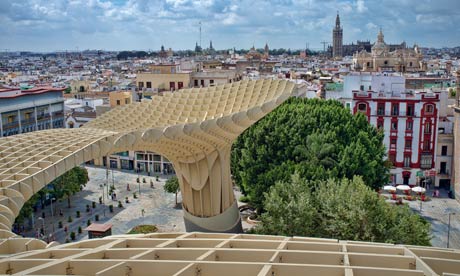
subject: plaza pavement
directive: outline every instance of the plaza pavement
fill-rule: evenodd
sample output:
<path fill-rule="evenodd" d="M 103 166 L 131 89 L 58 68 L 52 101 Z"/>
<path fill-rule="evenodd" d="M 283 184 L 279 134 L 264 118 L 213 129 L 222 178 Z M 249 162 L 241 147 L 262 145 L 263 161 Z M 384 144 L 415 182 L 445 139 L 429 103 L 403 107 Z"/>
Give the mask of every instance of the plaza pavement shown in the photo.
<path fill-rule="evenodd" d="M 432 246 L 441 247 L 447 247 L 447 244 L 449 213 L 451 213 L 450 231 L 449 238 L 449 248 L 453 248 L 460 249 L 460 203 L 454 199 L 449 198 L 446 190 L 440 190 L 440 197 L 432 197 L 433 189 L 427 191 L 426 195 L 430 197 L 430 201 L 422 202 L 418 200 L 410 201 L 403 200 L 403 202 L 408 204 L 411 209 L 429 221 L 431 225 L 431 233 L 432 237 L 431 240 Z M 397 195 L 401 196 L 400 191 Z M 391 202 L 393 201 L 389 200 L 387 201 Z"/>
<path fill-rule="evenodd" d="M 161 232 L 178 231 L 185 231 L 183 220 L 183 215 L 181 207 L 175 207 L 175 195 L 164 191 L 163 186 L 169 176 L 161 175 L 158 182 L 154 176 L 149 177 L 145 174 L 140 175 L 141 182 L 139 194 L 139 185 L 136 181 L 137 176 L 134 172 L 114 170 L 112 179 L 112 170 L 109 170 L 108 181 L 110 185 L 114 183 L 117 200 L 114 201 L 107 197 L 107 186 L 103 186 L 106 182 L 106 172 L 105 168 L 86 166 L 90 179 L 85 188 L 71 198 L 71 208 L 67 208 L 67 200 L 63 198 L 62 202 L 53 203 L 54 217 L 51 217 L 51 205 L 46 206 L 43 210 L 39 208 L 35 214 L 35 229 L 29 229 L 24 235 L 35 237 L 37 230 L 44 222 L 38 218 L 45 212 L 45 237 L 54 232 L 54 240 L 64 243 L 66 239 L 70 239 L 70 232 L 78 233 L 78 227 L 86 228 L 88 219 L 95 223 L 95 215 L 98 214 L 100 219 L 98 223 L 113 223 L 112 234 L 124 234 L 137 224 L 155 224 Z M 76 235 L 76 240 L 87 239 L 87 232 Z M 99 197 L 103 195 L 101 184 L 104 189 L 104 203 L 99 205 Z M 67 223 L 69 214 L 73 218 L 73 223 Z M 76 218 L 76 210 L 80 210 L 81 218 Z M 58 221 L 63 221 L 63 228 L 58 228 Z M 114 212 L 110 214 L 109 207 L 112 203 Z M 90 213 L 86 212 L 86 204 L 90 205 Z M 118 207 L 118 199 L 122 202 L 123 208 Z M 124 203 L 126 195 L 131 203 Z M 150 179 L 154 184 L 154 188 L 150 188 Z M 96 204 L 96 208 L 91 208 L 93 200 Z M 134 192 L 138 195 L 137 199 L 132 198 Z M 126 191 L 128 182 L 130 186 L 130 191 Z M 146 178 L 146 183 L 142 183 L 142 178 Z M 64 216 L 58 215 L 61 209 Z M 179 193 L 178 201 L 180 204 L 181 198 Z M 68 232 L 64 231 L 67 226 Z"/>

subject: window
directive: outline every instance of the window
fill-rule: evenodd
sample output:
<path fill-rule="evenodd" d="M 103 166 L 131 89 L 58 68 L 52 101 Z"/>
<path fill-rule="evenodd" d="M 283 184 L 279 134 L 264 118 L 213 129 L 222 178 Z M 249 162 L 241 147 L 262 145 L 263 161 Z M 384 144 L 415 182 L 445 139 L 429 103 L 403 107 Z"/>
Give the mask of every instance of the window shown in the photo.
<path fill-rule="evenodd" d="M 424 140 L 423 143 L 423 150 L 425 151 L 429 151 L 430 149 L 430 140 Z"/>
<path fill-rule="evenodd" d="M 144 87 L 144 82 L 138 82 L 138 86 L 140 89 Z"/>
<path fill-rule="evenodd" d="M 447 155 L 447 151 L 448 147 L 444 145 L 443 147 L 442 145 L 441 154 L 442 156 L 446 156 Z"/>
<path fill-rule="evenodd" d="M 409 185 L 409 181 L 410 177 L 408 175 L 404 175 L 403 178 L 403 185 Z"/>
<path fill-rule="evenodd" d="M 125 104 L 129 104 L 129 99 L 127 98 L 125 98 Z"/>
<path fill-rule="evenodd" d="M 393 121 L 391 124 L 391 130 L 393 131 L 397 131 L 398 127 L 398 122 L 397 121 Z"/>
<path fill-rule="evenodd" d="M 412 140 L 408 139 L 406 140 L 405 141 L 405 149 L 411 149 L 412 147 Z"/>
<path fill-rule="evenodd" d="M 406 130 L 412 130 L 413 124 L 413 122 L 411 121 L 407 121 L 406 124 Z"/>
<path fill-rule="evenodd" d="M 427 105 L 425 107 L 425 112 L 428 113 L 433 113 L 434 109 L 434 106 L 431 104 Z"/>
<path fill-rule="evenodd" d="M 378 103 L 377 111 L 377 115 L 382 116 L 384 116 L 385 112 L 385 104 L 383 103 Z"/>
<path fill-rule="evenodd" d="M 120 100 L 116 100 L 116 104 L 119 105 L 121 104 Z"/>
<path fill-rule="evenodd" d="M 394 116 L 398 116 L 399 114 L 399 104 L 392 104 L 392 114 L 390 115 Z"/>
<path fill-rule="evenodd" d="M 178 82 L 178 89 L 182 89 L 183 87 L 183 82 Z"/>
<path fill-rule="evenodd" d="M 411 68 L 413 66 L 413 62 L 410 62 L 409 65 Z"/>
<path fill-rule="evenodd" d="M 359 103 L 361 104 L 358 104 L 358 111 L 362 112 L 366 112 L 367 106 L 367 105 L 363 103 Z"/>
<path fill-rule="evenodd" d="M 367 62 L 366 66 L 367 64 L 367 67 L 370 67 L 370 62 Z"/>
<path fill-rule="evenodd" d="M 395 138 L 391 138 L 390 141 L 390 149 L 396 149 L 397 139 Z"/>
<path fill-rule="evenodd" d="M 378 120 L 377 123 L 377 127 L 379 130 L 383 129 L 383 121 L 382 120 Z"/>
<path fill-rule="evenodd" d="M 346 103 L 346 108 L 350 109 L 351 108 L 351 104 L 350 103 Z"/>
<path fill-rule="evenodd" d="M 396 162 L 396 154 L 392 153 L 390 154 L 389 155 L 389 160 L 392 164 L 392 166 L 395 166 Z"/>
<path fill-rule="evenodd" d="M 12 123 L 16 120 L 16 116 L 15 115 L 11 115 L 9 116 L 8 117 L 8 123 Z"/>
<path fill-rule="evenodd" d="M 426 122 L 425 125 L 424 133 L 427 134 L 431 134 L 431 124 L 430 122 Z"/>
<path fill-rule="evenodd" d="M 384 62 L 385 65 L 388 65 L 388 61 L 386 59 Z"/>
<path fill-rule="evenodd" d="M 407 116 L 414 116 L 414 105 L 412 104 L 408 104 L 407 107 Z"/>
<path fill-rule="evenodd" d="M 149 80 L 149 82 L 146 82 L 146 88 L 152 88 L 152 84 Z"/>
<path fill-rule="evenodd" d="M 196 78 L 194 81 L 194 86 L 197 87 L 198 87 L 198 81 Z"/>
<path fill-rule="evenodd" d="M 404 158 L 403 166 L 407 168 L 410 167 L 410 162 L 411 164 L 410 159 L 410 155 L 405 155 Z"/>
<path fill-rule="evenodd" d="M 210 84 L 214 84 L 214 80 L 212 78 L 210 81 Z"/>
<path fill-rule="evenodd" d="M 447 174 L 447 168 L 446 170 L 447 164 L 446 162 L 441 162 L 440 165 L 440 174 Z"/>
<path fill-rule="evenodd" d="M 364 91 L 364 85 L 361 85 L 360 87 L 360 91 Z"/>
<path fill-rule="evenodd" d="M 203 79 L 200 81 L 201 86 L 204 87 L 205 85 L 205 83 Z"/>
<path fill-rule="evenodd" d="M 421 157 L 421 161 L 420 168 L 423 169 L 431 169 L 432 165 L 432 155 L 430 154 L 423 154 Z"/>
<path fill-rule="evenodd" d="M 368 90 L 371 91 L 372 90 L 372 86 L 370 85 L 369 84 Z"/>

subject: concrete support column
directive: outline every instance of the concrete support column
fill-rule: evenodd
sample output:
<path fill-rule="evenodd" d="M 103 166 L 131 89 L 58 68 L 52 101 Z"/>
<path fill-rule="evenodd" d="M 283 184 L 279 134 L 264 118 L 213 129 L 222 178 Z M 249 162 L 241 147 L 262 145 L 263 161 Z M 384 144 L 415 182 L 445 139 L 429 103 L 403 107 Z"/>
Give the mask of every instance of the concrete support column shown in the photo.
<path fill-rule="evenodd" d="M 38 123 L 37 108 L 35 105 L 34 110 L 35 124 L 35 130 L 38 130 Z"/>
<path fill-rule="evenodd" d="M 0 115 L 0 137 L 3 137 L 3 117 L 1 112 Z"/>
<path fill-rule="evenodd" d="M 21 116 L 20 110 L 17 111 L 18 117 L 18 121 L 19 129 L 18 133 L 22 133 L 22 129 Z"/>
<path fill-rule="evenodd" d="M 50 121 L 50 129 L 51 129 L 55 128 L 53 126 L 53 118 L 51 108 L 52 107 L 50 103 L 49 105 L 49 109 Z"/>
<path fill-rule="evenodd" d="M 180 185 L 183 200 L 184 218 L 186 229 L 188 231 L 221 232 L 242 232 L 242 226 L 237 203 L 234 196 L 230 172 L 230 154 L 231 146 L 226 146 L 221 149 L 216 149 L 212 152 L 204 156 L 200 159 L 188 160 L 188 162 L 172 160 Z"/>

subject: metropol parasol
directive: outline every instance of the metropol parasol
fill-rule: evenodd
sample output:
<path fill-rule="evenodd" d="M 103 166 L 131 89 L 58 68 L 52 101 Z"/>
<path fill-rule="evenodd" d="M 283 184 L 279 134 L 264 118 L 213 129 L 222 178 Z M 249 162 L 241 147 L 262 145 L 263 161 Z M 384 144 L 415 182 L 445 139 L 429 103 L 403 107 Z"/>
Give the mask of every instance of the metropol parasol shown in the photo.
<path fill-rule="evenodd" d="M 154 97 L 150 100 L 113 109 L 78 129 L 56 129 L 40 131 L 0 138 L 0 274 L 35 275 L 192 275 L 284 275 L 292 274 L 341 275 L 440 275 L 445 272 L 460 274 L 460 254 L 458 250 L 298 237 L 266 236 L 242 234 L 241 220 L 233 192 L 230 171 L 230 151 L 233 142 L 242 132 L 274 109 L 296 92 L 295 83 L 283 80 L 258 80 L 237 82 L 213 87 L 187 89 Z M 162 233 L 143 235 L 122 235 L 61 245 L 54 242 L 47 244 L 41 240 L 19 237 L 10 230 L 22 206 L 31 196 L 57 177 L 82 163 L 114 153 L 128 150 L 147 150 L 163 155 L 172 162 L 179 180 L 183 201 L 184 222 L 188 233 Z"/>

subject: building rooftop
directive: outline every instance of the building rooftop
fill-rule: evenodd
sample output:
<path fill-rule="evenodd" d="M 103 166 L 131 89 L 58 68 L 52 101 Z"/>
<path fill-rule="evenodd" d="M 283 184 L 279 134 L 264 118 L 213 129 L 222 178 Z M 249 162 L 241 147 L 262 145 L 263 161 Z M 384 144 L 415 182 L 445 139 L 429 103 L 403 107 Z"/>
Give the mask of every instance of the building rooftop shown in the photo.
<path fill-rule="evenodd" d="M 25 252 L 0 260 L 0 273 L 18 275 L 176 275 L 184 276 L 195 275 L 203 276 L 214 275 L 224 276 L 229 275 L 278 275 L 351 275 L 355 276 L 374 275 L 410 276 L 415 275 L 452 275 L 460 271 L 460 250 L 361 242 L 345 241 L 330 239 L 239 234 L 193 233 L 158 233 L 142 235 L 129 235 L 113 236 L 53 246 L 40 250 Z"/>
<path fill-rule="evenodd" d="M 113 225 L 111 224 L 103 224 L 93 223 L 83 230 L 88 231 L 105 232 L 110 229 L 111 229 Z"/>

